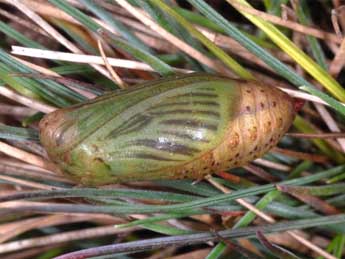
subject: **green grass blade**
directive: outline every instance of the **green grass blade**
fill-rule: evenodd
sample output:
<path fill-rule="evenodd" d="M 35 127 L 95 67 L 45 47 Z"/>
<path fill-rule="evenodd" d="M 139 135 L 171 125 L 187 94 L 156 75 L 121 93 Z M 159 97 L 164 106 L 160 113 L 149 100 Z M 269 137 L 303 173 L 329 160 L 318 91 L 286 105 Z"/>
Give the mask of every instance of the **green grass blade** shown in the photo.
<path fill-rule="evenodd" d="M 64 198 L 71 198 L 75 197 L 86 198 L 104 197 L 111 198 L 124 198 L 141 199 L 154 200 L 163 202 L 189 202 L 195 200 L 198 196 L 166 192 L 155 191 L 131 189 L 120 188 L 115 190 L 111 189 L 105 189 L 83 188 L 76 188 L 72 189 L 51 191 L 46 191 L 24 192 L 10 196 L 7 196 L 6 200 L 27 199 L 34 200 L 41 199 Z"/>
<path fill-rule="evenodd" d="M 316 63 L 275 27 L 275 26 L 259 17 L 243 12 L 239 10 L 243 15 L 263 31 L 270 37 L 272 41 L 276 43 L 281 49 L 289 55 L 311 75 L 319 82 L 333 95 L 341 101 L 345 103 L 345 91 L 333 77 L 326 71 L 322 67 Z M 245 0 L 239 0 L 236 2 L 246 6 L 251 7 Z M 233 3 L 233 0 L 226 0 L 231 4 Z"/>
<path fill-rule="evenodd" d="M 249 72 L 244 68 L 236 61 L 233 59 L 200 32 L 196 29 L 189 22 L 161 0 L 150 0 L 150 2 L 158 6 L 163 10 L 168 13 L 173 17 L 187 30 L 195 37 L 201 41 L 207 48 L 225 64 L 243 79 L 253 79 L 253 77 L 250 72 Z"/>
<path fill-rule="evenodd" d="M 59 19 L 51 18 L 51 22 L 56 26 L 60 28 L 63 31 L 74 41 L 80 45 L 82 50 L 86 51 L 89 54 L 97 55 L 99 53 L 97 49 L 93 46 L 90 44 L 89 40 L 84 33 L 84 32 L 75 27 L 70 25 L 69 23 Z"/>
<path fill-rule="evenodd" d="M 316 38 L 309 35 L 306 35 L 307 39 L 311 48 L 312 52 L 313 55 L 318 64 L 325 70 L 327 70 L 327 65 L 325 55 L 319 43 Z M 296 13 L 301 24 L 306 25 L 311 25 L 311 20 L 309 11 L 308 6 L 305 0 L 301 0 L 297 7 Z"/>
<path fill-rule="evenodd" d="M 264 195 L 257 203 L 256 206 L 258 209 L 262 210 L 277 197 L 280 195 L 280 192 L 276 190 L 273 190 Z M 233 228 L 238 228 L 242 227 L 247 226 L 256 218 L 256 214 L 254 212 L 250 211 L 249 211 L 242 217 L 241 217 L 239 221 L 235 224 Z"/>
<path fill-rule="evenodd" d="M 88 9 L 96 15 L 101 19 L 108 25 L 118 31 L 122 37 L 134 46 L 145 51 L 151 53 L 155 53 L 151 49 L 144 44 L 135 34 L 131 32 L 131 30 L 122 23 L 114 18 L 110 13 L 105 10 L 93 0 L 80 0 L 81 3 Z"/>
<path fill-rule="evenodd" d="M 5 125 L 1 123 L 0 124 L 0 138 L 7 139 L 23 141 L 32 141 L 39 142 L 39 138 L 38 133 L 36 130 L 26 128 L 14 127 Z"/>
<path fill-rule="evenodd" d="M 251 52 L 255 55 L 261 59 L 275 71 L 295 85 L 297 86 L 306 85 L 311 85 L 310 83 L 290 69 L 290 68 L 277 59 L 264 49 L 255 43 L 247 37 L 239 30 L 218 13 L 212 8 L 202 0 L 188 0 L 194 7 L 202 13 L 208 18 L 219 26 L 230 36 L 241 44 Z"/>
<path fill-rule="evenodd" d="M 342 258 L 343 253 L 345 246 L 345 234 L 340 234 L 342 235 L 338 235 L 339 238 L 334 250 L 334 255 L 338 258 Z"/>
<path fill-rule="evenodd" d="M 187 230 L 181 229 L 175 228 L 177 227 L 166 226 L 158 224 L 148 223 L 146 223 L 141 226 L 152 231 L 163 234 L 168 235 L 181 235 L 190 234 L 194 232 L 194 231 Z"/>
<path fill-rule="evenodd" d="M 148 240 L 135 241 L 118 244 L 99 247 L 98 248 L 102 255 L 109 254 L 115 255 L 116 253 L 120 253 L 137 251 L 137 252 L 157 249 L 173 245 L 178 246 L 198 244 L 204 243 L 209 241 L 213 241 L 219 238 L 211 232 L 203 232 L 199 233 L 159 238 L 155 238 Z M 316 227 L 335 224 L 343 224 L 345 221 L 345 217 L 344 213 L 339 215 L 320 217 L 313 219 L 292 221 L 261 226 L 219 231 L 218 234 L 224 238 L 236 239 L 241 238 L 250 238 L 255 237 L 257 232 L 260 231 L 265 234 L 280 232 L 289 230 L 304 229 L 312 227 Z M 73 252 L 73 256 L 77 258 L 86 250 L 77 252 Z M 89 251 L 88 256 L 94 256 L 99 255 L 96 251 L 95 255 Z"/>
<path fill-rule="evenodd" d="M 7 74 L 3 74 L 2 79 L 6 79 L 7 83 L 11 84 L 10 82 L 22 82 L 23 84 L 11 85 L 19 92 L 29 97 L 35 96 L 46 100 L 61 107 L 71 105 L 69 104 L 75 103 L 86 100 L 86 98 L 78 93 L 66 87 L 51 80 L 43 79 L 37 79 L 20 77 L 20 75 L 14 76 L 10 74 L 17 73 L 21 73 L 34 74 L 37 72 L 16 60 L 11 56 L 4 51 L 5 50 L 0 49 L 0 61 L 5 63 L 2 67 L 4 73 L 7 71 Z M 46 87 L 43 87 L 38 84 L 42 84 Z M 28 90 L 32 92 L 30 96 Z"/>
<path fill-rule="evenodd" d="M 196 49 L 202 53 L 206 54 L 205 50 L 200 43 L 191 36 L 174 18 L 170 16 L 165 12 L 148 1 L 136 0 L 137 3 L 160 25 L 165 29 L 171 33 L 182 39 L 186 42 L 192 47 Z M 205 71 L 212 72 L 209 68 L 201 65 L 198 61 L 190 57 L 184 53 L 178 54 L 183 57 L 187 62 L 191 64 L 191 68 L 196 71 Z"/>
<path fill-rule="evenodd" d="M 12 38 L 21 44 L 27 47 L 43 49 L 45 49 L 45 47 L 38 43 L 28 38 L 24 35 L 21 33 L 20 33 L 8 25 L 1 21 L 0 22 L 0 31 L 11 38 Z"/>
<path fill-rule="evenodd" d="M 274 190 L 269 192 L 262 198 L 257 202 L 256 207 L 261 210 L 263 209 L 270 203 L 279 195 L 280 195 L 280 191 Z M 233 229 L 239 228 L 247 226 L 255 219 L 256 215 L 256 214 L 250 211 L 248 211 L 243 217 L 242 216 L 238 222 L 234 225 Z M 226 244 L 222 242 L 220 242 L 216 247 L 212 249 L 212 250 L 207 257 L 209 259 L 213 259 L 217 258 L 222 255 L 226 248 Z"/>
<path fill-rule="evenodd" d="M 283 186 L 284 190 L 286 190 L 293 193 L 306 195 L 321 196 L 330 196 L 338 194 L 342 194 L 345 193 L 345 183 L 340 183 L 338 184 L 331 184 L 319 186 L 298 186 L 300 187 L 294 186 Z"/>
<path fill-rule="evenodd" d="M 243 198 L 264 193 L 275 190 L 275 184 L 268 184 L 257 187 L 254 187 L 238 191 L 235 191 L 229 194 L 223 194 L 207 198 L 200 198 L 193 201 L 170 205 L 149 205 L 121 206 L 116 206 L 111 209 L 106 208 L 117 214 L 145 213 L 182 213 L 195 211 L 197 209 L 203 208 L 224 202 L 232 201 L 236 199 Z M 345 165 L 339 166 L 313 175 L 287 181 L 281 182 L 281 184 L 288 185 L 301 185 L 306 184 L 337 175 L 345 171 Z M 42 210 L 54 212 L 69 210 L 76 210 L 75 205 L 70 205 L 60 204 L 55 206 L 39 208 Z M 81 205 L 82 209 L 91 206 L 85 205 Z"/>
<path fill-rule="evenodd" d="M 167 64 L 162 61 L 158 58 L 143 49 L 140 49 L 126 41 L 117 37 L 111 37 L 111 43 L 117 47 L 127 52 L 137 59 L 142 61 L 146 63 L 151 66 L 154 70 L 162 75 L 169 75 L 174 74 L 174 70 Z M 100 29 L 104 30 L 88 16 L 83 13 L 65 1 L 59 0 L 50 0 L 48 1 L 60 8 L 62 10 L 70 15 L 81 23 L 90 30 L 96 33 L 98 33 Z"/>

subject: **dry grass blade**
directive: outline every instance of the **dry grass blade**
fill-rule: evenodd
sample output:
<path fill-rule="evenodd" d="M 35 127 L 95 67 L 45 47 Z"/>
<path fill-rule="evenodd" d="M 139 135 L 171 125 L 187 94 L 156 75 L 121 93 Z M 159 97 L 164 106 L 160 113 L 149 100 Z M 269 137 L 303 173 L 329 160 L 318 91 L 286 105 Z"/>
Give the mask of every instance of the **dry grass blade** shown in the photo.
<path fill-rule="evenodd" d="M 337 258 L 333 256 L 303 237 L 301 235 L 298 231 L 287 231 L 287 233 L 300 242 L 315 252 L 324 257 L 328 259 L 335 259 Z M 243 199 L 236 199 L 236 203 L 237 202 L 248 209 L 253 212 L 258 216 L 268 222 L 272 224 L 276 222 L 273 218 L 266 214 L 261 211 L 254 206 Z M 216 182 L 209 177 L 209 178 L 206 179 L 213 185 L 220 190 L 225 193 L 230 193 L 231 191 L 227 188 Z"/>
<path fill-rule="evenodd" d="M 20 186 L 30 187 L 34 189 L 48 190 L 63 189 L 63 188 L 43 184 L 30 181 L 26 180 L 21 180 L 17 178 L 3 175 L 0 175 L 0 179 L 6 181 L 10 182 L 10 183 L 19 185 Z"/>
<path fill-rule="evenodd" d="M 102 43 L 100 39 L 97 40 L 98 48 L 99 50 L 102 58 L 106 67 L 111 75 L 113 80 L 122 88 L 125 88 L 126 86 L 126 84 L 124 82 L 118 75 L 114 70 L 109 63 L 107 58 L 103 49 Z"/>
<path fill-rule="evenodd" d="M 97 56 L 77 54 L 62 52 L 45 50 L 37 49 L 27 48 L 16 46 L 12 46 L 12 53 L 18 55 L 40 58 L 73 62 L 79 63 L 83 63 L 100 64 L 105 65 L 103 58 Z M 129 60 L 112 58 L 107 58 L 108 63 L 112 66 L 130 69 L 148 71 L 153 71 L 153 69 L 148 65 L 141 62 Z M 318 97 L 311 95 L 301 91 L 284 88 L 280 86 L 280 89 L 286 92 L 291 96 L 297 98 L 305 100 L 322 104 L 329 106 L 328 104 Z M 190 70 L 175 68 L 175 72 L 188 73 L 194 72 Z"/>
<path fill-rule="evenodd" d="M 25 239 L 17 241 L 7 242 L 9 243 L 0 244 L 0 254 L 36 247 L 45 246 L 49 245 L 62 243 L 67 242 L 71 242 L 75 240 L 90 238 L 101 237 L 109 235 L 113 235 L 125 232 L 128 233 L 138 228 L 134 227 L 123 229 L 117 229 L 112 226 L 107 226 L 97 227 L 86 229 L 74 231 L 69 231 L 64 233 L 47 235 L 43 237 Z"/>
<path fill-rule="evenodd" d="M 9 240 L 18 235 L 29 231 L 33 229 L 37 229 L 50 226 L 55 226 L 74 223 L 75 222 L 81 222 L 94 221 L 96 222 L 101 221 L 105 221 L 120 222 L 115 218 L 104 215 L 86 215 L 80 214 L 82 215 L 72 214 L 62 214 L 60 215 L 54 215 L 42 216 L 16 221 L 12 223 L 4 224 L 0 225 L 0 232 L 1 234 L 0 243 L 4 243 L 5 241 Z"/>
<path fill-rule="evenodd" d="M 326 40 L 329 40 L 333 42 L 340 43 L 341 39 L 336 35 L 335 34 L 320 30 L 302 25 L 298 23 L 283 19 L 279 17 L 247 7 L 239 3 L 233 2 L 236 7 L 240 10 L 245 12 L 259 17 L 274 24 L 289 28 L 289 29 L 305 34 Z"/>
<path fill-rule="evenodd" d="M 342 36 L 341 30 L 339 25 L 338 18 L 339 15 L 338 10 L 342 7 L 338 7 L 340 8 L 334 9 L 332 10 L 331 15 L 331 19 L 333 27 L 335 32 L 338 37 L 339 38 L 343 37 Z"/>
<path fill-rule="evenodd" d="M 28 7 L 28 6 L 17 0 L 6 0 L 6 1 L 22 11 L 24 13 L 31 19 L 36 23 L 50 35 L 68 49 L 75 53 L 79 53 L 78 54 L 82 53 L 80 49 L 76 47 L 77 46 L 68 40 L 48 23 L 39 16 Z M 101 67 L 97 65 L 92 65 L 94 68 L 105 76 L 109 78 L 110 76 L 108 72 L 104 69 Z"/>
<path fill-rule="evenodd" d="M 268 182 L 275 182 L 279 180 L 279 179 L 273 176 L 261 168 L 253 165 L 251 164 L 244 166 L 243 168 L 255 175 L 261 178 L 262 179 L 266 180 Z"/>
<path fill-rule="evenodd" d="M 2 95 L 12 100 L 22 104 L 35 110 L 47 113 L 54 111 L 56 108 L 51 106 L 37 101 L 24 96 L 18 94 L 14 91 L 10 89 L 3 87 L 0 86 L 0 95 Z"/>
<path fill-rule="evenodd" d="M 117 3 L 132 14 L 139 20 L 146 25 L 152 30 L 157 32 L 164 38 L 181 50 L 197 60 L 198 60 L 209 67 L 222 74 L 226 74 L 228 73 L 225 69 L 223 65 L 217 61 L 211 59 L 206 56 L 186 43 L 167 31 L 152 20 L 146 15 L 142 12 L 139 11 L 124 0 L 116 0 Z"/>
<path fill-rule="evenodd" d="M 303 160 L 309 160 L 318 163 L 324 163 L 326 162 L 330 160 L 327 157 L 327 156 L 320 155 L 308 153 L 296 151 L 275 147 L 270 151 L 273 152 L 274 152 L 289 156 Z"/>
<path fill-rule="evenodd" d="M 345 133 L 341 132 L 337 133 L 317 133 L 313 134 L 303 133 L 288 133 L 285 135 L 297 138 L 320 138 L 324 139 L 329 138 L 345 138 Z"/>
<path fill-rule="evenodd" d="M 41 34 L 42 35 L 49 36 L 45 31 L 33 24 L 25 20 L 19 19 L 18 18 L 18 17 L 5 10 L 1 10 L 0 8 L 0 15 L 1 15 L 7 18 L 13 22 L 19 23 L 21 25 L 26 28 L 30 30 L 32 30 Z"/>
<path fill-rule="evenodd" d="M 32 166 L 28 164 L 19 162 L 15 162 L 10 160 L 6 158 L 7 159 L 0 159 L 0 171 L 8 176 L 16 177 L 20 177 L 24 176 L 28 177 L 32 179 L 42 180 L 53 181 L 56 183 L 60 183 L 73 184 L 72 180 L 67 179 L 64 177 L 54 174 L 50 171 L 48 171 L 38 167 Z"/>
<path fill-rule="evenodd" d="M 337 77 L 340 72 L 344 67 L 345 63 L 345 37 L 344 37 L 341 44 L 339 49 L 331 63 L 329 67 L 329 72 L 333 77 Z"/>
<path fill-rule="evenodd" d="M 291 167 L 278 163 L 267 160 L 260 158 L 253 161 L 253 162 L 259 165 L 260 165 L 274 169 L 282 171 L 290 171 L 291 169 Z"/>
<path fill-rule="evenodd" d="M 20 106 L 8 105 L 4 104 L 0 104 L 0 115 L 5 115 L 20 116 L 24 117 L 33 115 L 35 112 L 33 109 Z"/>
<path fill-rule="evenodd" d="M 0 151 L 5 154 L 9 156 L 13 157 L 26 162 L 33 165 L 55 172 L 59 172 L 59 170 L 56 165 L 42 158 L 19 149 L 7 144 L 3 142 L 0 142 Z"/>
<path fill-rule="evenodd" d="M 55 51 L 44 50 L 38 49 L 28 48 L 17 46 L 12 46 L 12 53 L 18 55 L 30 57 L 40 58 L 65 61 L 79 63 L 91 64 L 95 64 L 106 65 L 102 57 L 98 56 L 71 53 Z M 137 61 L 124 59 L 112 58 L 106 57 L 107 61 L 111 66 L 128 69 L 139 70 L 154 72 L 154 70 L 148 65 L 144 63 Z M 192 72 L 191 70 L 175 68 L 175 72 L 188 73 Z"/>
<path fill-rule="evenodd" d="M 315 104 L 315 106 L 317 110 L 328 127 L 332 132 L 340 132 L 340 129 L 336 122 L 332 117 L 330 113 L 327 111 L 325 107 L 319 104 Z M 345 153 L 345 139 L 339 138 L 337 141 L 341 147 L 343 152 Z"/>
<path fill-rule="evenodd" d="M 131 0 L 52 0 L 46 1 L 24 0 L 0 0 L 0 30 L 4 37 L 0 57 L 0 73 L 4 87 L 0 86 L 0 138 L 0 203 L 0 257 L 10 259 L 86 256 L 114 257 L 116 253 L 136 253 L 135 257 L 155 259 L 192 257 L 209 259 L 234 257 L 261 258 L 270 253 L 280 253 L 272 247 L 281 246 L 293 255 L 312 259 L 320 255 L 328 259 L 341 258 L 345 251 L 345 238 L 339 233 L 345 231 L 343 209 L 345 129 L 341 115 L 345 113 L 345 105 L 326 94 L 328 90 L 343 102 L 345 39 L 339 35 L 345 28 L 344 9 L 339 1 L 315 1 L 311 6 L 308 0 L 247 1 L 253 8 L 246 7 L 246 0 L 227 0 L 231 5 L 221 1 Z M 172 176 L 167 169 L 181 170 L 170 159 L 184 160 L 196 149 L 204 154 L 200 169 L 184 167 L 194 174 L 220 167 L 225 152 L 236 155 L 227 161 L 238 166 L 238 160 L 254 159 L 255 151 L 261 155 L 264 146 L 272 150 L 240 168 L 214 172 L 216 178 L 148 181 L 116 183 L 106 178 L 115 170 L 151 177 L 152 171 L 147 172 L 147 159 L 155 168 L 166 162 L 162 175 Z M 218 84 L 208 84 L 205 73 L 219 74 L 236 78 L 232 70 L 243 79 L 246 72 L 262 84 L 278 88 L 293 97 L 298 114 L 285 137 L 268 126 L 285 123 L 286 111 L 279 108 L 268 88 L 252 95 L 253 91 L 236 90 L 238 80 L 229 81 L 229 88 L 218 88 Z M 43 113 L 55 111 L 58 107 L 64 108 L 63 123 L 57 125 L 55 147 L 50 150 L 41 133 L 36 130 Z M 174 85 L 175 75 L 196 72 L 193 76 L 207 85 L 196 94 L 184 94 L 186 80 Z M 143 82 L 142 87 L 107 94 L 109 90 Z M 322 6 L 324 15 L 333 12 L 336 34 L 327 15 L 321 20 L 315 19 Z M 152 156 L 125 157 L 133 151 L 164 156 L 164 162 Z M 104 180 L 111 186 L 84 186 L 87 180 Z M 165 120 L 173 123 L 166 125 L 169 143 L 160 136 L 161 125 Z M 236 130 L 242 131 L 239 142 L 228 128 L 238 119 Z M 149 81 L 163 75 L 173 76 L 152 86 Z M 208 150 L 221 142 L 224 148 L 217 154 Z M 259 230 L 266 246 L 252 240 Z M 260 140 L 266 137 L 270 142 L 279 138 L 279 148 Z M 113 164 L 108 163 L 109 152 L 116 152 Z M 168 102 L 154 108 L 151 103 L 160 103 L 167 97 Z M 250 121 L 258 121 L 257 127 L 250 129 Z M 236 238 L 236 244 L 228 242 L 225 238 Z M 68 178 L 70 172 L 81 178 Z M 165 144 L 164 149 L 151 143 Z M 175 102 L 174 92 L 182 102 Z M 53 125 L 60 118 L 52 116 Z M 142 141 L 135 141 L 143 131 Z M 238 154 L 232 146 L 237 141 Z M 229 91 L 229 98 L 225 98 L 224 91 Z M 199 140 L 199 133 L 208 138 Z"/>

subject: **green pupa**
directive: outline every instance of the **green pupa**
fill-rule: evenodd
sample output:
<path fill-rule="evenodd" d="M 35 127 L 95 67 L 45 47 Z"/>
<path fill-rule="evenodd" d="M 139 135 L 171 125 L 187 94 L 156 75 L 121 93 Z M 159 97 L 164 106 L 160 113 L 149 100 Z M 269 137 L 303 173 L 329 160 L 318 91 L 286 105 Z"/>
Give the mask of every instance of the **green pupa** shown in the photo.
<path fill-rule="evenodd" d="M 261 156 L 274 146 L 289 128 L 295 116 L 294 100 L 281 90 L 255 81 L 247 81 L 206 74 L 191 74 L 180 76 L 175 76 L 145 83 L 129 89 L 110 93 L 81 104 L 58 110 L 46 115 L 40 122 L 40 139 L 51 160 L 58 164 L 64 173 L 83 185 L 99 185 L 133 181 L 164 179 L 199 179 L 208 174 L 244 165 L 250 161 Z"/>

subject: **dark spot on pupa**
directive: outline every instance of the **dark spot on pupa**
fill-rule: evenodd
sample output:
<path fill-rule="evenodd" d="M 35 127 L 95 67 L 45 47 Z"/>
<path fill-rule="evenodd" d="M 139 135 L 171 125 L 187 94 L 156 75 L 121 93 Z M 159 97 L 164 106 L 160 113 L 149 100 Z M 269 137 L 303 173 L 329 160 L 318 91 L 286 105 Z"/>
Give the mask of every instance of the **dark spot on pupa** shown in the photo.
<path fill-rule="evenodd" d="M 281 127 L 283 124 L 283 120 L 280 116 L 279 119 L 277 120 L 279 120 L 278 124 L 280 124 L 277 126 Z"/>
<path fill-rule="evenodd" d="M 274 100 L 273 103 L 273 107 L 276 107 L 277 104 Z"/>
<path fill-rule="evenodd" d="M 234 156 L 237 158 L 241 155 L 238 153 Z"/>
<path fill-rule="evenodd" d="M 263 93 L 266 91 L 264 89 L 260 89 L 260 92 Z"/>
<path fill-rule="evenodd" d="M 247 89 L 249 90 L 246 90 L 247 93 L 251 93 L 251 90 Z"/>
<path fill-rule="evenodd" d="M 249 113 L 251 111 L 251 107 L 250 106 L 246 106 L 246 109 Z"/>
<path fill-rule="evenodd" d="M 70 152 L 65 152 L 63 156 L 63 158 L 64 162 L 69 163 L 71 162 L 71 157 Z"/>
<path fill-rule="evenodd" d="M 98 146 L 94 144 L 92 144 L 92 148 L 94 149 L 94 152 L 98 152 L 99 150 Z"/>
<path fill-rule="evenodd" d="M 102 158 L 98 157 L 94 158 L 94 161 L 102 163 L 104 163 L 104 160 Z"/>
<path fill-rule="evenodd" d="M 261 102 L 260 105 L 261 108 L 264 108 L 265 106 L 263 102 Z"/>

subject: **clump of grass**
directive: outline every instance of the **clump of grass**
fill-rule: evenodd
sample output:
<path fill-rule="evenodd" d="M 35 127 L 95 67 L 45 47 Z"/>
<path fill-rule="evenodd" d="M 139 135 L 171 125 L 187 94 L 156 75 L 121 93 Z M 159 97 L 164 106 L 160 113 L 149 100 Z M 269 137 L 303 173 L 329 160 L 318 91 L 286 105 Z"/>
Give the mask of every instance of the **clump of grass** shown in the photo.
<path fill-rule="evenodd" d="M 25 0 L 21 1 L 1 1 L 0 30 L 3 36 L 0 52 L 0 240 L 1 258 L 178 258 L 190 256 L 197 258 L 342 258 L 345 244 L 344 183 L 345 174 L 344 79 L 345 41 L 341 33 L 345 28 L 344 9 L 332 2 L 299 0 L 254 1 L 228 0 L 212 6 L 201 0 L 176 1 L 166 0 L 63 1 L 59 0 L 42 1 Z M 251 80 L 255 78 L 281 88 L 293 96 L 307 101 L 288 134 L 279 142 L 279 147 L 247 166 L 226 172 L 221 172 L 198 183 L 187 180 L 132 183 L 94 188 L 85 188 L 60 175 L 59 168 L 48 159 L 39 142 L 37 125 L 43 114 L 93 98 L 109 91 L 164 76 L 191 71 L 213 73 Z M 328 23 L 314 19 L 321 10 Z"/>

